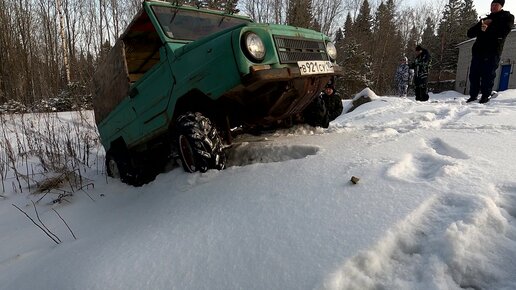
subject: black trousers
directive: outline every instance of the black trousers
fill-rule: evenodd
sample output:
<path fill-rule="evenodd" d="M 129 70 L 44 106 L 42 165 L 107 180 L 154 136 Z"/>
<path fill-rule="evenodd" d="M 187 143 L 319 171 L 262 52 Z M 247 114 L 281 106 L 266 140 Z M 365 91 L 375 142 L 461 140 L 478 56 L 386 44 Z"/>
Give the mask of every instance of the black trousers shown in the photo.
<path fill-rule="evenodd" d="M 415 82 L 415 99 L 418 101 L 428 101 L 429 98 L 427 84 L 427 78 L 423 79 L 416 79 Z"/>
<path fill-rule="evenodd" d="M 469 93 L 471 97 L 476 98 L 478 97 L 479 92 L 481 92 L 482 96 L 489 97 L 492 91 L 494 85 L 494 81 L 496 76 L 496 70 L 498 67 L 500 60 L 500 56 L 496 55 L 492 55 L 490 56 L 473 56 L 471 61 L 469 77 L 470 84 L 470 88 Z"/>

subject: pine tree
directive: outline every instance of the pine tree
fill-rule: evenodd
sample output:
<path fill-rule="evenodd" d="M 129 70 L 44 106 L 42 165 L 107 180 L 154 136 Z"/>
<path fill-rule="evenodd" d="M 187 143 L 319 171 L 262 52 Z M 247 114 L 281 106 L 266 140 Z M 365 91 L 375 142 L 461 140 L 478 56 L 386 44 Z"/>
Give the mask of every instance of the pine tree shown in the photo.
<path fill-rule="evenodd" d="M 442 74 L 445 72 L 455 72 L 458 58 L 458 51 L 457 44 L 466 39 L 463 29 L 461 10 L 463 9 L 464 3 L 460 0 L 448 0 L 448 3 L 445 7 L 444 13 L 438 29 L 439 45 L 433 64 L 437 70 L 438 76 L 438 81 L 442 79 Z"/>
<path fill-rule="evenodd" d="M 354 23 L 353 28 L 353 32 L 354 38 L 358 41 L 356 42 L 364 48 L 371 48 L 373 40 L 372 37 L 372 20 L 371 11 L 368 0 L 364 0 L 360 8 L 359 13 Z M 371 50 L 368 51 L 370 54 Z"/>
<path fill-rule="evenodd" d="M 396 27 L 395 20 L 395 6 L 393 0 L 388 0 L 385 4 L 381 2 L 376 12 L 373 32 L 374 44 L 372 53 L 374 61 L 373 67 L 374 81 L 374 89 L 380 93 L 390 93 L 393 86 L 393 82 L 394 76 L 399 60 L 403 53 L 402 48 L 402 40 Z"/>
<path fill-rule="evenodd" d="M 298 27 L 309 28 L 313 28 L 313 17 L 311 12 L 312 2 L 311 0 L 289 0 L 288 2 L 289 4 L 287 12 L 287 24 Z"/>
<path fill-rule="evenodd" d="M 338 29 L 335 34 L 334 42 L 337 44 L 337 43 L 341 43 L 342 42 L 344 38 L 344 34 L 341 28 L 338 28 Z"/>
<path fill-rule="evenodd" d="M 426 48 L 433 51 L 438 48 L 438 39 L 436 36 L 435 26 L 430 17 L 429 16 L 426 20 L 425 26 L 421 39 L 421 45 Z"/>
<path fill-rule="evenodd" d="M 418 43 L 420 43 L 420 36 L 416 27 L 417 26 L 412 26 L 411 30 L 410 30 L 404 55 L 410 59 L 414 53 L 415 48 Z M 421 42 L 423 46 L 424 46 L 423 42 Z"/>
<path fill-rule="evenodd" d="M 371 58 L 353 39 L 352 41 L 347 42 L 343 48 L 343 52 L 340 57 L 341 61 L 339 63 L 343 68 L 345 72 L 344 76 L 337 81 L 337 89 L 343 98 L 351 98 L 366 87 L 371 86 L 372 73 Z"/>
<path fill-rule="evenodd" d="M 367 87 L 371 85 L 372 73 L 372 63 L 370 54 L 364 49 L 364 45 L 357 42 L 356 35 L 355 25 L 349 12 L 344 25 L 343 40 L 337 43 L 338 55 L 337 61 L 342 67 L 345 72 L 344 76 L 337 81 L 337 89 L 344 98 L 350 98 L 355 94 Z M 369 11 L 368 7 L 365 11 Z"/>
<path fill-rule="evenodd" d="M 478 22 L 478 16 L 477 12 L 473 7 L 473 0 L 464 0 L 463 6 L 461 8 L 459 12 L 459 16 L 461 20 L 461 30 L 464 31 L 464 35 L 466 35 L 467 30 L 477 22 Z"/>
<path fill-rule="evenodd" d="M 348 12 L 345 22 L 344 27 L 344 34 L 345 38 L 349 39 L 352 37 L 353 31 L 353 21 L 350 13 Z"/>

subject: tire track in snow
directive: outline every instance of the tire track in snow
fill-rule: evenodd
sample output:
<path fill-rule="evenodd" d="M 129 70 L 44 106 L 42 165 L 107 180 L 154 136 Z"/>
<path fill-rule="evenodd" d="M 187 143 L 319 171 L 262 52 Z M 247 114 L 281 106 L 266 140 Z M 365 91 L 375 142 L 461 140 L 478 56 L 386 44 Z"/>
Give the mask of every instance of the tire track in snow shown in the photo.
<path fill-rule="evenodd" d="M 363 138 L 372 145 L 376 144 L 382 141 L 387 142 L 399 139 L 403 134 L 413 134 L 422 130 L 447 128 L 472 112 L 471 109 L 459 103 L 455 106 L 452 104 L 439 102 L 433 103 L 422 103 L 413 101 L 408 99 L 404 100 L 384 98 L 361 106 L 377 106 L 377 108 L 369 109 L 362 112 L 358 109 L 348 114 L 343 114 L 331 125 L 330 129 L 338 132 L 363 131 Z M 390 113 L 395 110 L 400 114 L 387 114 L 397 118 L 389 120 L 385 120 L 386 113 Z"/>
<path fill-rule="evenodd" d="M 516 285 L 512 277 L 516 271 L 516 262 L 513 258 L 516 254 L 516 184 L 497 185 L 472 183 L 465 192 L 454 192 L 453 183 L 449 185 L 449 192 L 431 197 L 403 220 L 388 231 L 385 236 L 371 249 L 360 253 L 346 262 L 323 283 L 322 289 L 410 289 L 416 284 L 422 289 L 444 288 L 449 289 L 516 289 Z M 416 184 L 422 182 L 431 182 L 448 173 L 445 168 L 464 165 L 470 157 L 460 150 L 448 144 L 440 138 L 435 138 L 426 142 L 422 149 L 423 153 L 409 154 L 386 170 L 388 176 Z M 464 174 L 456 175 L 456 182 L 465 182 L 478 172 L 474 170 L 458 170 Z"/>
<path fill-rule="evenodd" d="M 410 153 L 405 155 L 386 170 L 386 175 L 392 178 L 414 183 L 425 182 L 431 182 L 441 177 L 448 177 L 452 174 L 456 174 L 460 169 L 461 163 L 459 160 L 469 159 L 469 156 L 460 150 L 448 144 L 440 138 L 435 138 L 426 142 L 420 151 L 421 153 L 412 154 Z"/>
<path fill-rule="evenodd" d="M 410 289 L 414 284 L 421 285 L 420 289 L 433 289 L 445 287 L 449 289 L 469 288 L 474 289 L 516 289 L 512 278 L 516 265 L 512 260 L 516 253 L 514 217 L 505 218 L 502 208 L 497 205 L 494 199 L 488 196 L 452 193 L 444 195 L 435 195 L 424 203 L 404 220 L 388 231 L 385 237 L 372 249 L 361 253 L 347 261 L 343 266 L 326 280 L 322 289 Z M 516 206 L 516 199 L 512 191 L 511 204 L 513 211 Z M 507 247 L 507 239 L 511 239 L 514 247 Z M 507 200 L 506 196 L 499 200 Z"/>

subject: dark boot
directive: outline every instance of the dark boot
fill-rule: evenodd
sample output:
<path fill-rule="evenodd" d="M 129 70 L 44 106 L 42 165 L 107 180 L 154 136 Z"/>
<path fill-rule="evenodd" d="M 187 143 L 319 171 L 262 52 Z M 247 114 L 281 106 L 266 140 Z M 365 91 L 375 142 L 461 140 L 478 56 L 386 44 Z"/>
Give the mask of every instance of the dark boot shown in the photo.
<path fill-rule="evenodd" d="M 466 102 L 467 103 L 472 102 L 477 100 L 477 97 L 475 97 L 471 96 Z"/>
<path fill-rule="evenodd" d="M 482 94 L 481 100 L 480 98 L 479 103 L 485 103 L 489 102 L 489 96 L 483 95 Z"/>

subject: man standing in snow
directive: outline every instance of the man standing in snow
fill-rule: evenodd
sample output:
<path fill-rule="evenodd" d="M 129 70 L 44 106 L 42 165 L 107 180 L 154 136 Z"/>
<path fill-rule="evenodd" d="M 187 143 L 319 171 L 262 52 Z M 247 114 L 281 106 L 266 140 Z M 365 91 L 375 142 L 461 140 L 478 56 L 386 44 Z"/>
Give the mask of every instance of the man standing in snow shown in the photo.
<path fill-rule="evenodd" d="M 417 55 L 413 63 L 411 64 L 410 68 L 414 69 L 414 77 L 415 95 L 417 101 L 428 101 L 429 97 L 427 90 L 428 77 L 428 73 L 430 64 L 430 55 L 427 49 L 423 48 L 419 45 L 417 45 L 415 50 Z"/>
<path fill-rule="evenodd" d="M 400 64 L 397 68 L 395 75 L 395 79 L 397 91 L 398 96 L 402 97 L 406 97 L 407 95 L 408 86 L 409 80 L 409 70 L 408 61 L 407 57 L 403 56 L 400 60 Z"/>
<path fill-rule="evenodd" d="M 482 94 L 479 104 L 488 102 L 494 85 L 494 80 L 496 76 L 496 70 L 498 67 L 505 40 L 512 29 L 514 24 L 514 16 L 508 11 L 502 10 L 505 0 L 493 0 L 491 4 L 490 13 L 487 17 L 482 19 L 468 30 L 467 35 L 470 38 L 477 37 L 472 48 L 472 57 L 469 76 L 470 86 L 468 103 L 476 100 L 480 91 Z"/>

